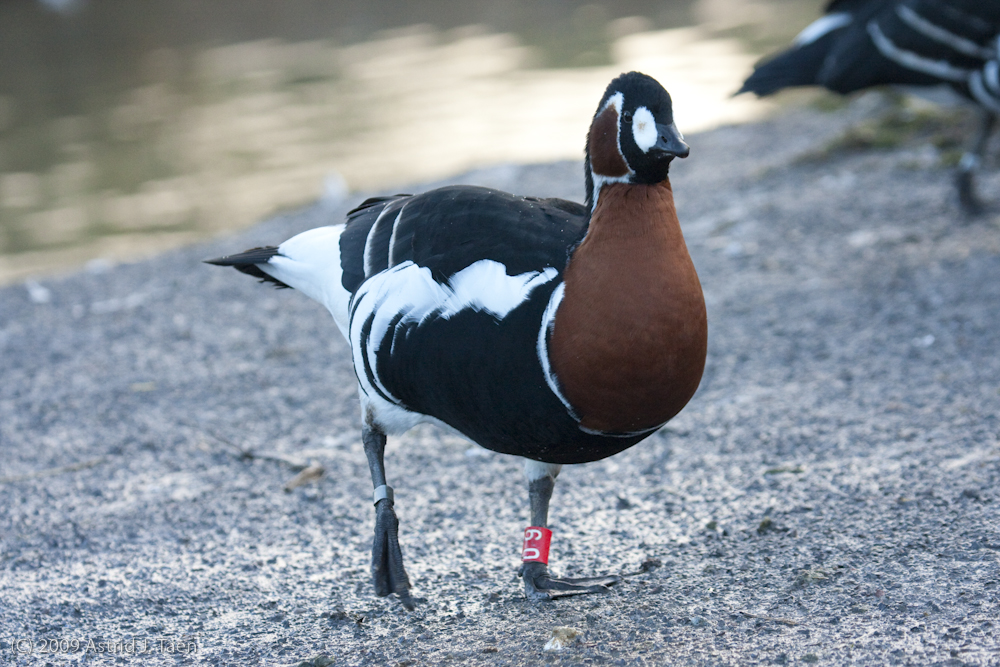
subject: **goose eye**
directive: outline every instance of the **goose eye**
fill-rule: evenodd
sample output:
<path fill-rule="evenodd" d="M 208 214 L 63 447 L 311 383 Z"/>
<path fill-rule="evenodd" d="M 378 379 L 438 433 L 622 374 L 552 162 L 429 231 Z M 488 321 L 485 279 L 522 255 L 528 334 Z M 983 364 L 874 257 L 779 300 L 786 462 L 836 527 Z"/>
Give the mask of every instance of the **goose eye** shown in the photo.
<path fill-rule="evenodd" d="M 624 111 L 622 115 L 623 120 L 627 123 L 630 123 L 632 120 L 632 113 L 628 111 Z"/>

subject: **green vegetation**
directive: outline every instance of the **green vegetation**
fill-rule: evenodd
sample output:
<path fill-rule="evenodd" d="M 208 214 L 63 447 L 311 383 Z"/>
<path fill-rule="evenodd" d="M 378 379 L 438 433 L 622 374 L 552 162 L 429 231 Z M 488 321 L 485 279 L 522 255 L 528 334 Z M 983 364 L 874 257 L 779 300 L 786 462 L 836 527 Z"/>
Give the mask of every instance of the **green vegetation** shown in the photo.
<path fill-rule="evenodd" d="M 884 109 L 876 115 L 851 127 L 841 135 L 829 142 L 820 150 L 803 156 L 800 160 L 804 162 L 823 161 L 840 154 L 931 145 L 938 151 L 938 161 L 941 166 L 953 166 L 961 156 L 964 144 L 972 133 L 975 122 L 974 116 L 968 109 L 940 107 L 911 96 L 887 89 L 875 93 L 883 96 Z M 833 104 L 840 98 L 831 95 L 819 97 L 814 105 L 820 108 Z"/>

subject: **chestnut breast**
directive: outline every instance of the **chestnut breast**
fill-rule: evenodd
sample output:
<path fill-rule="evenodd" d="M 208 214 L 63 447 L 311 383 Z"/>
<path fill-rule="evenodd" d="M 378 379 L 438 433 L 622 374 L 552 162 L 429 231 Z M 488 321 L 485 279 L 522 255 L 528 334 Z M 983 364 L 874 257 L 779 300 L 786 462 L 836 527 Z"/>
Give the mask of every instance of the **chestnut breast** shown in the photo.
<path fill-rule="evenodd" d="M 550 362 L 564 394 L 586 428 L 608 432 L 632 432 L 654 427 L 676 415 L 695 393 L 703 373 L 707 346 L 707 320 L 701 285 L 683 239 L 669 181 L 653 185 L 611 184 L 602 187 L 587 235 L 572 256 L 564 274 L 565 293 L 557 311 L 549 345 Z"/>

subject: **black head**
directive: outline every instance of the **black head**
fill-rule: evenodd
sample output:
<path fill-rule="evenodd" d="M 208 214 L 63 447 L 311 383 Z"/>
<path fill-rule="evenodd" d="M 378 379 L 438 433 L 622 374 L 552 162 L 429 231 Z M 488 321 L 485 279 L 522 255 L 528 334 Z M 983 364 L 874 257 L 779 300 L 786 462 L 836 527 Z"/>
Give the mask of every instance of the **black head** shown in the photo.
<path fill-rule="evenodd" d="M 674 123 L 671 98 L 665 89 L 653 78 L 638 72 L 629 72 L 618 77 L 609 84 L 599 105 L 588 134 L 586 168 L 588 205 L 594 200 L 594 186 L 599 187 L 607 182 L 622 182 L 652 184 L 661 182 L 667 178 L 670 163 L 675 157 L 686 158 L 690 150 Z"/>

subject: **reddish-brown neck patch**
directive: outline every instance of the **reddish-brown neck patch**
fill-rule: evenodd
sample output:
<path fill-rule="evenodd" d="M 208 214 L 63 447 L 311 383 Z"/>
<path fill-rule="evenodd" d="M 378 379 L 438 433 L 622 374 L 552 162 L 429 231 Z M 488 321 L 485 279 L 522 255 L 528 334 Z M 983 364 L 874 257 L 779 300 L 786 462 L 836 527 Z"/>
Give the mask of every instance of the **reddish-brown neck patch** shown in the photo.
<path fill-rule="evenodd" d="M 707 322 L 702 290 L 679 226 L 669 181 L 654 185 L 612 184 L 603 187 L 586 236 L 573 255 L 565 272 L 565 294 L 557 312 L 549 346 L 550 362 L 561 387 L 584 427 L 605 432 L 635 432 L 662 424 L 679 412 L 697 389 L 704 367 L 707 345 Z"/>
<path fill-rule="evenodd" d="M 618 122 L 619 118 L 617 109 L 611 104 L 593 120 L 588 137 L 588 149 L 590 157 L 592 171 L 597 174 L 610 177 L 620 177 L 626 175 L 629 169 L 621 154 L 618 144 Z"/>

